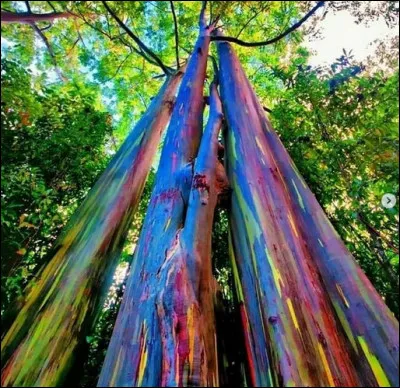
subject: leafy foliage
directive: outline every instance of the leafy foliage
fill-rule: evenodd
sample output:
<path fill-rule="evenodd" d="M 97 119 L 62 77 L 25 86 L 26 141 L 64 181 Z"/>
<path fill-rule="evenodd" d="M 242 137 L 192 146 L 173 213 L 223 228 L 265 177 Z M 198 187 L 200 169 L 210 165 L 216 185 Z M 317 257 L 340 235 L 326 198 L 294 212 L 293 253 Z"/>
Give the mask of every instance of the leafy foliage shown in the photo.
<path fill-rule="evenodd" d="M 1 149 L 2 159 L 1 176 L 1 213 L 2 311 L 21 293 L 23 288 L 46 260 L 46 255 L 71 214 L 105 166 L 108 159 L 107 145 L 106 140 L 110 137 L 112 129 L 110 115 L 95 109 L 96 89 L 81 84 L 44 87 L 37 89 L 33 86 L 31 74 L 18 63 L 4 59 L 2 63 L 1 83 L 2 89 L 1 120 Z"/>
<path fill-rule="evenodd" d="M 350 250 L 356 257 L 364 270 L 395 313 L 399 315 L 397 274 L 399 260 L 398 251 L 399 247 L 397 229 L 398 221 L 398 208 L 384 209 L 381 204 L 383 193 L 399 194 L 398 158 L 399 149 L 398 138 L 398 72 L 387 74 L 380 72 L 370 75 L 355 74 L 362 71 L 362 65 L 351 63 L 345 54 L 327 69 L 314 69 L 302 65 L 278 72 L 279 77 L 288 86 L 273 110 L 272 119 L 294 161 Z"/>

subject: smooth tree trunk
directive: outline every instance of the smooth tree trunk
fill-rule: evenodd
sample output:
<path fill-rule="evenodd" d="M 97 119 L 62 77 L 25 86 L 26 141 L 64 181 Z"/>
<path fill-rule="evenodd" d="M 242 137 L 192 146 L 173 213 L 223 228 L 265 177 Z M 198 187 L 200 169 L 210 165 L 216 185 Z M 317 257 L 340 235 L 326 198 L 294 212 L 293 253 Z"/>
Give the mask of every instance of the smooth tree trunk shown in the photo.
<path fill-rule="evenodd" d="M 100 377 L 98 386 L 217 386 L 218 380 L 214 315 L 214 285 L 211 262 L 211 232 L 215 205 L 219 188 L 216 183 L 218 142 L 217 137 L 222 121 L 220 102 L 215 83 L 211 88 L 210 118 L 202 138 L 203 91 L 211 28 L 202 27 L 180 88 L 163 149 L 155 185 L 127 284 L 123 300 Z"/>
<path fill-rule="evenodd" d="M 175 93 L 184 73 L 180 71 L 166 81 L 144 115 L 134 128 L 107 168 L 70 221 L 65 232 L 59 239 L 54 248 L 52 258 L 29 287 L 29 291 L 15 321 L 5 336 L 1 343 L 2 375 L 2 386 L 52 386 L 62 384 L 76 357 L 78 348 L 93 323 L 96 313 L 109 285 L 131 222 L 142 193 L 146 179 L 162 133 L 170 118 L 174 103 Z"/>
<path fill-rule="evenodd" d="M 230 220 L 234 254 L 234 271 L 241 309 L 252 382 L 256 386 L 398 386 L 398 323 L 346 248 L 313 195 L 299 174 L 283 145 L 268 121 L 236 56 L 228 43 L 218 43 L 218 49 L 221 72 L 221 96 L 228 127 L 226 138 L 226 156 L 228 177 L 232 188 L 232 206 Z"/>

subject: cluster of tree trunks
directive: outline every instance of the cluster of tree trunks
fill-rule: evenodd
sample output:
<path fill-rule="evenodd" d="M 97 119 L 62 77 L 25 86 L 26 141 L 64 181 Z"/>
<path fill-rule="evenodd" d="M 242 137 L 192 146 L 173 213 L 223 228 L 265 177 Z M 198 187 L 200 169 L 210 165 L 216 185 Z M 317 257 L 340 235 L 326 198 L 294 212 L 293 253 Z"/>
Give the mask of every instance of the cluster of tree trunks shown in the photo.
<path fill-rule="evenodd" d="M 232 202 L 230 220 L 234 254 L 234 270 L 239 297 L 252 383 L 257 386 L 398 386 L 398 323 L 348 251 L 294 165 L 278 136 L 266 118 L 262 108 L 236 56 L 228 43 L 219 43 L 221 96 L 228 128 L 225 139 L 227 171 L 232 190 Z"/>
<path fill-rule="evenodd" d="M 216 285 L 212 275 L 211 238 L 214 212 L 219 194 L 226 189 L 224 170 L 218 159 L 218 136 L 225 112 L 227 128 L 225 132 L 226 167 L 232 191 L 230 219 L 232 263 L 241 314 L 251 381 L 253 386 L 398 386 L 398 323 L 347 250 L 297 170 L 269 122 L 230 44 L 218 41 L 219 73 L 210 86 L 210 106 L 208 122 L 203 132 L 204 88 L 209 47 L 214 24 L 205 25 L 203 8 L 198 39 L 184 75 L 179 71 L 167 81 L 79 210 L 55 248 L 54 256 L 32 285 L 19 314 L 2 342 L 2 386 L 61 386 L 73 364 L 78 347 L 85 337 L 119 254 L 163 130 L 171 116 L 153 192 L 133 261 L 123 300 L 99 381 L 99 386 L 219 386 L 219 378 L 214 309 Z M 182 77 L 182 83 L 174 106 L 173 96 Z M 217 86 L 219 80 L 222 106 Z"/>
<path fill-rule="evenodd" d="M 217 173 L 218 134 L 222 123 L 222 111 L 215 81 L 210 86 L 210 110 L 209 119 L 203 135 L 202 120 L 204 104 L 203 92 L 211 29 L 203 25 L 181 85 L 166 137 L 154 188 L 133 262 L 131 273 L 99 382 L 100 386 L 218 386 L 218 376 L 214 315 L 214 289 L 211 260 L 211 236 L 214 211 L 218 196 Z"/>

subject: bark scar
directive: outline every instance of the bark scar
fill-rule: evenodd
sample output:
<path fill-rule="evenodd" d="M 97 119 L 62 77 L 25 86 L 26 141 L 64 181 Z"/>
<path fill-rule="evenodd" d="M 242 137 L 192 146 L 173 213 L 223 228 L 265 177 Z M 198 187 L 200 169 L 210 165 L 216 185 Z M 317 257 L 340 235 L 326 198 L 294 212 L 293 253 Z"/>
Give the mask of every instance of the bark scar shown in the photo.
<path fill-rule="evenodd" d="M 193 178 L 192 188 L 194 189 L 198 189 L 200 194 L 201 200 L 201 204 L 204 206 L 208 204 L 209 193 L 210 191 L 210 186 L 207 180 L 207 179 L 206 175 L 200 174 L 195 174 Z"/>
<path fill-rule="evenodd" d="M 216 164 L 216 187 L 218 195 L 218 206 L 224 208 L 228 208 L 229 206 L 232 189 L 231 188 L 224 165 L 218 160 Z"/>
<path fill-rule="evenodd" d="M 207 181 L 207 179 L 206 175 L 200 174 L 195 174 L 195 176 L 193 178 L 193 182 L 192 186 L 194 189 L 198 189 L 207 191 L 208 192 L 210 191 L 210 187 Z"/>

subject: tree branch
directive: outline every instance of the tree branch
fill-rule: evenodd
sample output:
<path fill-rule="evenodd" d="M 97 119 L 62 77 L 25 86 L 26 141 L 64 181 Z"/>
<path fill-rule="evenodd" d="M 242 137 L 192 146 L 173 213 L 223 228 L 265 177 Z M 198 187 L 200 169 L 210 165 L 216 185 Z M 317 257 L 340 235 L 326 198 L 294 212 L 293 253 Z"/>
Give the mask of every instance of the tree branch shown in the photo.
<path fill-rule="evenodd" d="M 66 55 L 68 57 L 73 51 L 80 40 L 79 34 L 78 37 L 75 41 L 72 46 L 68 51 Z M 43 31 L 42 29 L 41 31 Z"/>
<path fill-rule="evenodd" d="M 49 53 L 55 68 L 55 70 L 57 74 L 62 81 L 65 81 L 66 79 L 62 74 L 60 70 L 59 69 L 55 55 L 55 54 L 47 38 L 43 32 L 43 30 L 38 27 L 33 20 L 27 23 L 34 29 L 34 31 L 37 33 L 44 43 Z M 24 3 L 27 9 L 27 12 L 23 13 L 23 14 L 27 16 L 35 16 L 35 15 L 32 11 L 29 1 L 24 1 Z M 18 15 L 21 15 L 22 13 L 18 13 Z"/>
<path fill-rule="evenodd" d="M 179 51 L 179 38 L 178 27 L 177 18 L 174 5 L 172 0 L 170 2 L 171 10 L 173 15 L 174 25 L 175 38 L 175 42 L 176 60 L 177 68 L 178 70 L 180 66 Z"/>
<path fill-rule="evenodd" d="M 237 44 L 242 46 L 249 47 L 256 47 L 269 45 L 275 43 L 288 35 L 292 32 L 297 29 L 305 22 L 320 8 L 325 5 L 325 1 L 319 1 L 304 17 L 294 24 L 288 29 L 282 33 L 275 37 L 269 40 L 260 42 L 246 42 L 239 39 L 233 37 L 217 36 L 212 36 L 211 39 L 213 41 L 225 41 Z"/>
<path fill-rule="evenodd" d="M 269 3 L 268 3 L 262 7 L 261 8 L 261 9 L 252 16 L 242 27 L 236 36 L 236 38 L 237 40 L 247 26 L 259 15 L 269 6 Z"/>
<path fill-rule="evenodd" d="M 47 26 L 39 28 L 42 30 L 40 31 L 45 31 L 49 29 L 53 26 L 53 23 L 49 22 Z"/>
<path fill-rule="evenodd" d="M 27 11 L 29 14 L 32 14 L 32 11 L 30 6 L 29 1 L 24 1 L 25 5 L 26 5 Z"/>
<path fill-rule="evenodd" d="M 101 29 L 90 23 L 80 11 L 78 11 L 78 13 L 77 17 L 79 18 L 88 26 L 99 33 L 105 36 L 112 41 L 117 40 L 119 40 L 121 43 L 140 56 L 150 63 L 154 65 L 158 66 L 157 62 L 150 58 L 140 49 L 140 50 L 135 47 L 124 39 L 122 37 L 123 33 L 117 36 L 112 36 L 112 35 L 109 30 L 108 32 L 107 32 Z M 80 37 L 82 41 L 83 41 L 82 37 Z"/>
<path fill-rule="evenodd" d="M 115 20 L 122 29 L 130 36 L 143 52 L 144 52 L 155 61 L 160 68 L 167 74 L 171 74 L 171 69 L 164 65 L 160 58 L 141 41 L 123 22 L 114 12 L 109 6 L 106 1 L 102 1 L 102 3 L 106 9 Z"/>
<path fill-rule="evenodd" d="M 55 14 L 57 11 L 55 7 L 51 2 L 52 1 L 46 1 L 46 2 L 52 9 Z"/>
<path fill-rule="evenodd" d="M 107 82 L 111 81 L 113 79 L 117 76 L 121 69 L 124 64 L 132 54 L 132 52 L 131 52 L 127 54 L 127 55 L 121 62 L 117 68 L 117 69 L 113 75 L 105 81 Z"/>
<path fill-rule="evenodd" d="M 53 21 L 54 19 L 61 18 L 66 18 L 73 17 L 72 13 L 64 12 L 57 12 L 41 14 L 38 14 L 26 12 L 17 13 L 13 12 L 1 11 L 1 23 L 24 23 L 29 24 L 33 22 L 49 21 Z"/>
<path fill-rule="evenodd" d="M 191 55 L 192 53 L 192 51 L 181 45 L 180 44 L 180 48 L 186 52 L 187 54 Z"/>
<path fill-rule="evenodd" d="M 399 254 L 399 250 L 398 247 L 389 240 L 381 233 L 377 230 L 371 225 L 369 223 L 363 215 L 359 212 L 356 214 L 358 215 L 358 219 L 362 222 L 367 229 L 370 234 L 375 236 L 379 238 L 387 244 L 395 253 Z"/>
<path fill-rule="evenodd" d="M 202 6 L 199 18 L 199 25 L 201 29 L 205 29 L 207 26 L 205 14 L 206 9 L 207 5 L 207 1 L 202 1 Z"/>
<path fill-rule="evenodd" d="M 79 14 L 78 17 L 79 18 L 87 25 L 93 29 L 101 34 L 105 35 L 107 37 L 111 40 L 115 39 L 111 36 L 111 35 L 104 31 L 98 28 L 94 25 L 93 25 L 88 21 L 80 10 L 77 10 L 78 14 Z"/>
<path fill-rule="evenodd" d="M 58 66 L 58 65 L 55 54 L 50 43 L 45 35 L 37 25 L 33 22 L 29 23 L 42 40 L 44 43 L 49 53 L 51 58 L 57 74 L 62 81 L 66 81 L 66 77 L 62 74 Z"/>

